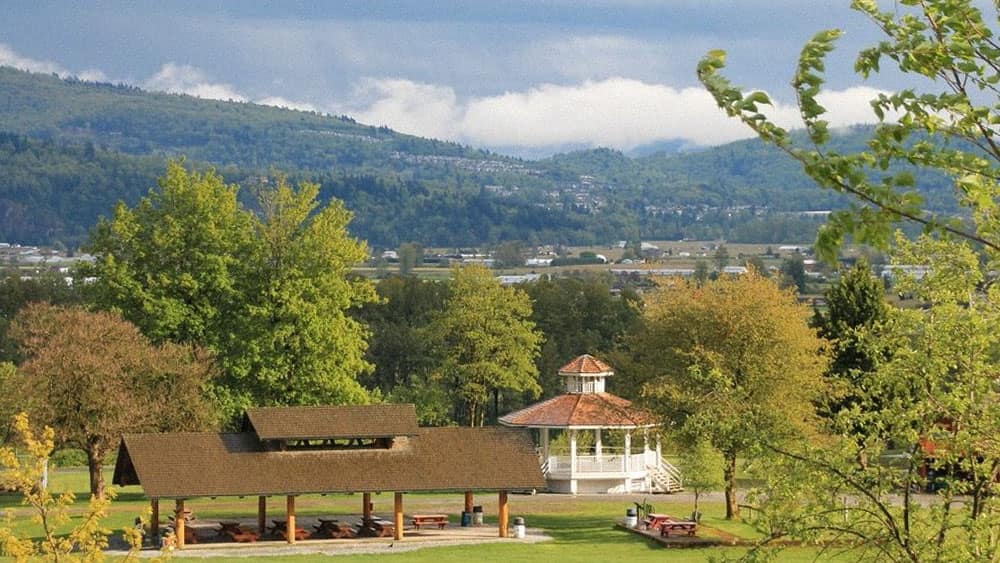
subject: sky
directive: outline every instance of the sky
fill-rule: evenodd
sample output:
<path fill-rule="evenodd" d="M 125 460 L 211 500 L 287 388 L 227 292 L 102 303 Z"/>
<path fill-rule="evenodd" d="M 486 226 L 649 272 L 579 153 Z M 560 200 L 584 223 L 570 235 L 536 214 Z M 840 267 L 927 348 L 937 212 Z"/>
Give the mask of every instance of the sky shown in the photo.
<path fill-rule="evenodd" d="M 690 146 L 715 145 L 752 136 L 749 130 L 720 112 L 694 76 L 697 62 L 710 49 L 727 50 L 727 75 L 739 86 L 768 91 L 777 102 L 771 114 L 782 124 L 795 125 L 794 95 L 788 85 L 802 44 L 819 30 L 836 27 L 847 32 L 828 63 L 828 92 L 822 97 L 834 126 L 873 121 L 868 102 L 877 92 L 899 88 L 903 79 L 889 75 L 865 82 L 851 71 L 856 52 L 880 39 L 872 23 L 848 8 L 849 0 L 534 0 L 269 2 L 242 0 L 99 1 L 4 0 L 0 25 L 0 65 L 217 99 L 230 99 L 354 117 L 360 122 L 533 158 L 576 148 L 609 147 L 625 151 L 667 140 Z"/>

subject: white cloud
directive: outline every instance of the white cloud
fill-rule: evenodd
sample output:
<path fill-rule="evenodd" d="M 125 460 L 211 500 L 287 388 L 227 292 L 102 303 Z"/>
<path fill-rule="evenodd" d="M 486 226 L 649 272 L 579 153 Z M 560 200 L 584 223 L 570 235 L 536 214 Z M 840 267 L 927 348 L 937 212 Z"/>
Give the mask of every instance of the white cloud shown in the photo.
<path fill-rule="evenodd" d="M 246 97 L 241 94 L 228 84 L 211 82 L 205 72 L 194 66 L 169 62 L 162 65 L 159 71 L 144 82 L 142 86 L 146 89 L 174 93 L 181 93 L 205 99 L 247 101 Z"/>
<path fill-rule="evenodd" d="M 571 85 L 545 84 L 526 90 L 460 100 L 453 88 L 398 79 L 367 80 L 362 91 L 372 100 L 351 114 L 363 122 L 388 126 L 406 133 L 495 147 L 502 146 L 539 147 L 566 145 L 606 146 L 626 150 L 658 140 L 681 139 L 700 145 L 712 145 L 752 137 L 752 132 L 736 120 L 726 117 L 706 91 L 700 88 L 678 88 L 623 78 L 612 78 Z M 833 127 L 874 121 L 868 101 L 879 92 L 866 86 L 826 93 L 819 99 L 829 110 L 827 117 Z M 775 121 L 787 127 L 801 126 L 795 105 L 778 103 L 766 112 Z"/>
<path fill-rule="evenodd" d="M 71 71 L 54 62 L 35 59 L 18 54 L 6 44 L 0 43 L 0 66 L 7 66 L 24 71 L 47 74 L 55 74 L 63 78 L 76 77 L 82 80 L 98 82 L 107 80 L 106 75 L 99 70 L 89 69 L 78 72 Z"/>

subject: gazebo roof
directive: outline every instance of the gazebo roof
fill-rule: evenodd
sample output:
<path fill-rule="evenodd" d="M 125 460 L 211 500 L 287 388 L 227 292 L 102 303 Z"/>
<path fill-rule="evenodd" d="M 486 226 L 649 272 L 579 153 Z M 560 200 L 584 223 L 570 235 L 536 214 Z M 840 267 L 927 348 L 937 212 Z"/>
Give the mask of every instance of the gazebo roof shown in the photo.
<path fill-rule="evenodd" d="M 579 356 L 559 369 L 558 374 L 563 375 L 610 375 L 614 372 L 611 367 L 602 361 L 588 354 L 584 354 Z"/>
<path fill-rule="evenodd" d="M 505 426 L 524 427 L 568 428 L 575 427 L 606 428 L 625 428 L 648 427 L 657 425 L 656 419 L 648 412 L 632 407 L 631 401 L 609 393 L 571 393 L 558 396 L 532 405 L 501 417 L 498 421 Z"/>

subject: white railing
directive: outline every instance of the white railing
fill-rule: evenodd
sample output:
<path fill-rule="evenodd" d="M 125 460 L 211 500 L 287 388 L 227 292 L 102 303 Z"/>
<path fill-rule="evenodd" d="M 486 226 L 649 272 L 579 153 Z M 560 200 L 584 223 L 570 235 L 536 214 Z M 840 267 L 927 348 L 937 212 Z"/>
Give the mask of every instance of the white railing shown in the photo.
<path fill-rule="evenodd" d="M 626 456 L 622 454 L 609 453 L 600 455 L 576 455 L 576 466 L 572 466 L 570 456 L 550 456 L 543 465 L 543 469 L 547 464 L 547 474 L 595 474 L 599 473 L 612 474 L 626 474 Z M 628 472 L 645 471 L 645 456 L 642 452 L 630 455 Z"/>

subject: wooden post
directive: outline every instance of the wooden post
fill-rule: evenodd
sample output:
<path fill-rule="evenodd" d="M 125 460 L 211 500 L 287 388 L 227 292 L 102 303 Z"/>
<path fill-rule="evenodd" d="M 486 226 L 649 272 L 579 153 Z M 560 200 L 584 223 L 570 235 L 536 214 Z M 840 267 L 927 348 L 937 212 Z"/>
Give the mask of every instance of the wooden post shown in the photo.
<path fill-rule="evenodd" d="M 289 495 L 288 494 L 286 502 L 286 527 L 287 543 L 291 544 L 295 543 L 296 528 L 295 513 L 295 496 Z"/>
<path fill-rule="evenodd" d="M 466 491 L 464 495 L 464 508 L 465 512 L 469 513 L 470 517 L 473 510 L 473 505 L 474 501 L 473 492 L 471 491 Z"/>
<path fill-rule="evenodd" d="M 372 515 L 371 493 L 366 491 L 363 495 L 363 520 L 367 521 L 371 519 Z"/>
<path fill-rule="evenodd" d="M 397 491 L 394 496 L 394 539 L 399 540 L 403 539 L 403 493 Z"/>
<path fill-rule="evenodd" d="M 159 500 L 155 498 L 151 500 L 151 510 L 150 533 L 154 545 L 157 545 L 159 534 Z"/>
<path fill-rule="evenodd" d="M 258 496 L 258 526 L 259 534 L 262 535 L 266 532 L 266 507 L 267 503 L 266 496 Z"/>
<path fill-rule="evenodd" d="M 507 490 L 501 490 L 499 493 L 499 505 L 498 509 L 499 527 L 499 537 L 504 538 L 508 537 L 508 523 L 509 517 L 508 494 Z"/>
<path fill-rule="evenodd" d="M 177 549 L 183 549 L 185 545 L 185 508 L 183 499 L 177 499 L 175 505 L 175 536 Z"/>

